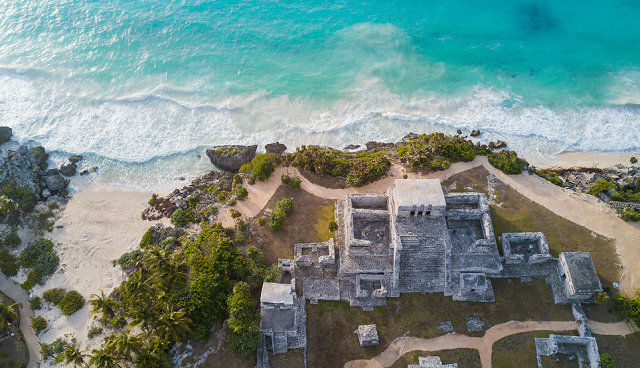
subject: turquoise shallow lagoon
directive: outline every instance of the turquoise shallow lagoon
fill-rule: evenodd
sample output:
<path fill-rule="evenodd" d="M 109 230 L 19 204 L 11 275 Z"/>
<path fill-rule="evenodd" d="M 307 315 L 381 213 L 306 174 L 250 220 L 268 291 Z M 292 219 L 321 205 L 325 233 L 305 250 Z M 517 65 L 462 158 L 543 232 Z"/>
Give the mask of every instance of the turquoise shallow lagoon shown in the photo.
<path fill-rule="evenodd" d="M 12 126 L 19 142 L 41 143 L 54 152 L 54 162 L 69 154 L 82 154 L 102 168 L 101 181 L 131 186 L 158 188 L 164 177 L 193 175 L 211 166 L 199 155 L 205 146 L 228 143 L 267 143 L 278 140 L 291 147 L 312 142 L 336 147 L 373 140 L 394 141 L 409 131 L 422 132 L 482 129 L 484 141 L 502 139 L 527 157 L 549 157 L 564 151 L 640 152 L 640 3 L 626 0 L 597 1 L 465 1 L 296 1 L 48 0 L 7 0 L 0 3 L 0 125 Z"/>

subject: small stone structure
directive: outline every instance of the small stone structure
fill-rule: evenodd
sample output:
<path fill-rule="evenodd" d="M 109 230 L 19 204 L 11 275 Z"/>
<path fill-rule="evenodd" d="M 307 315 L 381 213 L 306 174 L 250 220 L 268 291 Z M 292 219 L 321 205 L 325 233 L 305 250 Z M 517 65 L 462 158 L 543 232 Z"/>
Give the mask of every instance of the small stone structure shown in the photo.
<path fill-rule="evenodd" d="M 572 301 L 586 301 L 591 299 L 597 293 L 602 291 L 602 287 L 589 252 L 566 252 L 559 255 L 559 260 L 560 274 L 568 298 Z"/>
<path fill-rule="evenodd" d="M 261 318 L 260 326 L 261 332 L 265 338 L 264 350 L 272 350 L 274 354 L 279 353 L 285 353 L 290 349 L 306 347 L 306 324 L 305 299 L 299 301 L 291 284 L 269 283 L 263 283 L 260 301 L 261 313 Z"/>
<path fill-rule="evenodd" d="M 457 363 L 448 364 L 444 365 L 443 364 L 439 356 L 429 356 L 427 357 L 419 357 L 419 364 L 417 365 L 414 364 L 408 365 L 408 368 L 458 368 Z"/>
<path fill-rule="evenodd" d="M 437 329 L 441 329 L 444 332 L 452 332 L 454 331 L 454 327 L 453 326 L 452 321 L 444 321 L 446 322 L 441 322 Z"/>
<path fill-rule="evenodd" d="M 370 325 L 360 325 L 355 332 L 358 336 L 360 346 L 364 347 L 365 346 L 373 346 L 379 344 L 379 339 L 376 324 Z"/>
<path fill-rule="evenodd" d="M 532 263 L 539 263 L 544 262 L 552 258 L 549 252 L 549 246 L 543 233 L 539 232 L 527 232 L 523 233 L 503 233 L 501 237 L 501 241 L 505 263 L 509 264 Z"/>
<path fill-rule="evenodd" d="M 536 351 L 537 357 L 538 367 L 543 368 L 540 356 L 549 356 L 557 354 L 565 354 L 577 357 L 580 367 L 598 368 L 600 364 L 600 358 L 595 337 L 579 336 L 574 336 L 556 335 L 552 334 L 547 338 L 535 338 Z"/>
<path fill-rule="evenodd" d="M 394 212 L 397 217 L 424 216 L 438 217 L 443 215 L 446 206 L 441 185 L 439 180 L 407 179 L 395 181 L 395 191 Z"/>
<path fill-rule="evenodd" d="M 465 319 L 467 330 L 467 331 L 472 332 L 482 332 L 485 325 L 485 321 L 484 323 L 480 318 L 476 317 L 466 317 Z"/>

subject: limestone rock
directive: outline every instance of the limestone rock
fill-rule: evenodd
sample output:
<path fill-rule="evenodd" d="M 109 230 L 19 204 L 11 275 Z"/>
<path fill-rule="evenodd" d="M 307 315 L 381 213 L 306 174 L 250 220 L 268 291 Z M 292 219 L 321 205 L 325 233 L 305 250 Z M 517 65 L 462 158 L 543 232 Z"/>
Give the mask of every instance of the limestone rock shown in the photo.
<path fill-rule="evenodd" d="M 221 146 L 215 146 L 205 151 L 212 164 L 224 171 L 236 172 L 243 165 L 250 162 L 254 157 L 257 149 L 257 145 L 248 146 L 236 145 L 225 145 Z"/>
<path fill-rule="evenodd" d="M 420 136 L 418 134 L 410 132 L 411 133 L 409 133 L 403 137 L 402 142 L 407 142 L 414 139 L 416 139 Z"/>
<path fill-rule="evenodd" d="M 46 162 L 49 157 L 49 155 L 46 151 L 44 147 L 40 146 L 28 148 L 24 146 L 20 146 L 26 148 L 26 153 L 24 154 L 28 157 L 32 164 L 38 166 L 41 170 L 45 170 L 48 166 L 47 162 Z"/>
<path fill-rule="evenodd" d="M 278 142 L 277 142 L 265 145 L 265 149 L 267 153 L 277 153 L 275 154 L 281 155 L 285 150 L 286 152 L 287 148 L 285 145 Z"/>
<path fill-rule="evenodd" d="M 360 145 L 351 144 L 347 146 L 342 150 L 353 150 L 357 149 L 361 147 Z"/>
<path fill-rule="evenodd" d="M 475 137 L 480 135 L 481 134 L 480 130 L 472 130 L 472 133 L 471 131 L 470 136 Z"/>
<path fill-rule="evenodd" d="M 54 174 L 56 175 L 50 175 L 46 177 L 46 184 L 47 188 L 51 191 L 59 191 L 65 188 L 68 184 L 68 180 L 66 180 L 63 176 L 59 174 Z"/>
<path fill-rule="evenodd" d="M 60 170 L 60 173 L 66 176 L 72 176 L 76 174 L 76 170 L 77 166 L 75 163 L 71 162 L 71 163 L 64 165 L 61 166 L 59 172 Z"/>
<path fill-rule="evenodd" d="M 506 148 L 507 146 L 508 145 L 504 142 L 499 140 L 498 141 L 494 143 L 495 142 L 491 142 L 490 141 L 489 148 L 493 150 L 494 149 Z"/>
<path fill-rule="evenodd" d="M 366 145 L 367 150 L 380 149 L 386 149 L 395 147 L 395 143 L 391 143 L 377 142 L 373 141 L 371 142 L 367 142 Z"/>
<path fill-rule="evenodd" d="M 4 143 L 8 141 L 9 141 L 12 136 L 12 130 L 10 127 L 2 126 L 4 127 L 0 127 L 0 143 Z"/>
<path fill-rule="evenodd" d="M 78 155 L 75 155 L 71 157 L 70 156 L 68 160 L 72 163 L 75 163 L 79 161 L 83 160 L 83 157 Z"/>
<path fill-rule="evenodd" d="M 456 131 L 457 135 L 462 135 L 462 131 L 459 129 Z"/>

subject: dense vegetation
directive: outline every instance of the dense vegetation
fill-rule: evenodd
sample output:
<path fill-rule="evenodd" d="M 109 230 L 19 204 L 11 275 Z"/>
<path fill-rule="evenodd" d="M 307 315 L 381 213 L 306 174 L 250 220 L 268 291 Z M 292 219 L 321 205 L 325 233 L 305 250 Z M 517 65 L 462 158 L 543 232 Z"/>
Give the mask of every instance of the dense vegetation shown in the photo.
<path fill-rule="evenodd" d="M 453 163 L 462 161 L 465 162 L 470 162 L 478 155 L 487 155 L 490 151 L 486 145 L 476 144 L 459 136 L 452 136 L 441 133 L 434 133 L 432 134 L 425 134 L 409 139 L 400 146 L 396 148 L 398 156 L 402 162 L 415 169 L 420 169 L 428 171 L 446 169 Z"/>
<path fill-rule="evenodd" d="M 600 368 L 618 368 L 618 365 L 616 364 L 614 359 L 608 354 L 600 354 Z"/>
<path fill-rule="evenodd" d="M 22 285 L 26 290 L 30 290 L 35 284 L 42 284 L 45 279 L 56 271 L 59 263 L 59 258 L 53 249 L 54 245 L 50 240 L 45 239 L 41 239 L 29 244 L 20 254 L 20 263 L 23 268 L 31 268 L 27 274 L 28 276 L 27 280 Z"/>
<path fill-rule="evenodd" d="M 560 177 L 557 172 L 554 171 L 549 169 L 545 169 L 539 170 L 532 167 L 529 171 L 533 174 L 537 175 L 549 181 L 555 185 L 559 186 L 563 186 L 563 181 Z"/>
<path fill-rule="evenodd" d="M 596 180 L 594 187 L 590 188 L 587 193 L 594 196 L 598 197 L 602 192 L 606 192 L 611 189 L 613 189 L 616 187 L 615 184 L 607 181 L 601 180 Z"/>
<path fill-rule="evenodd" d="M 53 288 L 46 290 L 43 294 L 43 299 L 48 302 L 56 306 L 58 306 L 65 315 L 70 315 L 74 313 L 83 307 L 85 303 L 84 297 L 78 292 L 73 290 L 68 292 L 64 289 L 60 288 Z"/>
<path fill-rule="evenodd" d="M 250 174 L 252 178 L 259 181 L 263 181 L 268 179 L 280 162 L 280 159 L 278 155 L 274 153 L 267 153 L 263 154 L 259 154 L 254 157 L 251 162 L 242 166 L 240 169 L 240 173 Z"/>
<path fill-rule="evenodd" d="M 637 325 L 635 326 L 640 326 L 640 289 L 636 289 L 634 297 L 628 297 L 622 294 L 618 294 L 614 295 L 612 299 L 615 307 L 629 320 L 633 321 Z"/>
<path fill-rule="evenodd" d="M 516 152 L 513 151 L 503 150 L 501 151 L 493 152 L 489 154 L 488 159 L 489 163 L 493 166 L 497 168 L 507 174 L 520 174 L 525 168 L 528 164 L 524 159 L 518 158 Z"/>
<path fill-rule="evenodd" d="M 42 331 L 46 329 L 48 325 L 47 321 L 41 316 L 35 316 L 32 320 L 32 326 L 37 334 Z"/>
<path fill-rule="evenodd" d="M 383 176 L 390 167 L 390 161 L 385 157 L 387 153 L 383 151 L 363 152 L 346 152 L 326 147 L 312 145 L 306 146 L 297 147 L 296 152 L 286 154 L 282 156 L 283 165 L 297 167 L 305 171 L 333 177 L 342 177 L 346 178 L 347 183 L 354 186 L 359 186 L 376 180 Z"/>

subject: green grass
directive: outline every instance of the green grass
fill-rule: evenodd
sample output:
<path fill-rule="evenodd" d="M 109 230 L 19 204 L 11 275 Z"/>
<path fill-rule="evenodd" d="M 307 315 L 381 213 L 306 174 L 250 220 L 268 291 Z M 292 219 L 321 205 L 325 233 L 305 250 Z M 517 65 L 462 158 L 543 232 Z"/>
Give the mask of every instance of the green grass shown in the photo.
<path fill-rule="evenodd" d="M 624 336 L 608 336 L 594 335 L 598 344 L 599 351 L 601 354 L 605 353 L 611 355 L 614 359 L 617 365 L 621 368 L 633 368 L 638 367 L 640 360 L 640 339 L 640 332 Z"/>
<path fill-rule="evenodd" d="M 497 341 L 493 344 L 492 363 L 492 368 L 538 368 L 537 363 L 534 337 L 547 337 L 551 334 L 564 335 L 577 335 L 576 331 L 555 332 L 553 331 L 535 331 L 511 335 Z M 547 364 L 543 367 L 547 368 Z"/>
<path fill-rule="evenodd" d="M 459 367 L 470 368 L 481 368 L 481 364 L 479 352 L 474 349 L 451 349 L 449 350 L 443 350 L 431 352 L 427 351 L 413 351 L 405 354 L 396 361 L 390 368 L 405 368 L 410 364 L 419 364 L 419 357 L 435 356 L 439 356 L 443 364 L 457 363 Z"/>

